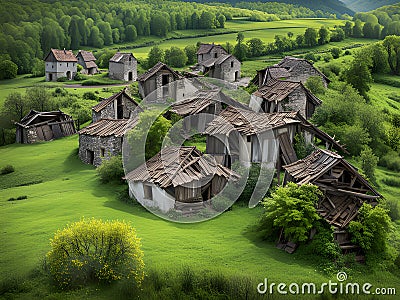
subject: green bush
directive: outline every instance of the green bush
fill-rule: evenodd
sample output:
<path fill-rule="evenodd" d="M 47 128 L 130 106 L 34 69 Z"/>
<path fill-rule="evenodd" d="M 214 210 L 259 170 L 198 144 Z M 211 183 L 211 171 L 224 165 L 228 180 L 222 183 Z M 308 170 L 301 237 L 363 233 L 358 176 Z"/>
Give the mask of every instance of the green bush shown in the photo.
<path fill-rule="evenodd" d="M 338 47 L 334 47 L 332 48 L 331 48 L 330 52 L 333 58 L 335 59 L 339 58 L 342 52 L 342 50 Z"/>
<path fill-rule="evenodd" d="M 15 168 L 11 165 L 7 165 L 5 166 L 0 170 L 0 174 L 3 175 L 11 173 L 15 171 Z"/>
<path fill-rule="evenodd" d="M 51 249 L 46 256 L 49 271 L 57 285 L 63 289 L 71 288 L 85 285 L 92 282 L 98 282 L 109 283 L 123 279 L 133 279 L 136 284 L 140 285 L 144 277 L 144 271 L 143 253 L 141 249 L 140 239 L 136 235 L 135 229 L 125 222 L 117 221 L 105 221 L 94 219 L 86 220 L 82 220 L 71 224 L 62 230 L 58 230 L 51 242 Z"/>
<path fill-rule="evenodd" d="M 59 77 L 58 79 L 57 77 L 57 82 L 64 82 L 68 81 L 68 78 L 66 77 Z"/>
<path fill-rule="evenodd" d="M 74 80 L 77 81 L 81 81 L 86 79 L 88 77 L 84 75 L 79 72 L 77 72 L 74 77 Z"/>
<path fill-rule="evenodd" d="M 305 86 L 314 94 L 324 94 L 325 92 L 325 88 L 321 77 L 319 76 L 310 76 L 305 83 Z"/>
<path fill-rule="evenodd" d="M 382 180 L 384 184 L 394 187 L 400 187 L 400 180 L 399 178 L 389 177 L 390 178 L 385 178 Z"/>
<path fill-rule="evenodd" d="M 95 93 L 91 91 L 86 91 L 88 92 L 84 92 L 83 97 L 82 95 L 83 99 L 92 100 L 98 100 L 98 95 L 97 97 Z"/>
<path fill-rule="evenodd" d="M 324 223 L 320 222 L 316 222 L 315 227 L 317 231 L 308 247 L 310 251 L 309 252 L 320 256 L 331 261 L 338 259 L 341 253 L 341 250 L 338 244 L 334 241 L 333 230 L 330 226 L 323 221 Z"/>
<path fill-rule="evenodd" d="M 108 160 L 104 159 L 102 163 L 97 169 L 97 173 L 102 183 L 106 183 L 114 181 L 118 181 L 121 182 L 124 175 L 124 171 L 122 163 L 122 159 L 121 156 L 113 156 Z"/>
<path fill-rule="evenodd" d="M 392 151 L 381 157 L 379 161 L 379 165 L 387 168 L 390 170 L 397 172 L 399 172 L 400 170 L 400 156 L 394 151 Z"/>
<path fill-rule="evenodd" d="M 399 205 L 397 200 L 392 200 L 385 200 L 383 203 L 384 207 L 389 211 L 388 213 L 390 217 L 393 221 L 396 221 L 400 219 L 400 210 Z M 396 182 L 399 184 L 398 186 L 400 186 L 400 180 Z"/>
<path fill-rule="evenodd" d="M 362 151 L 361 150 L 360 156 L 361 164 L 361 168 L 363 172 L 366 176 L 369 179 L 373 182 L 375 182 L 376 178 L 375 177 L 375 171 L 379 158 L 375 156 L 372 150 L 372 149 L 367 146 L 366 145 Z"/>

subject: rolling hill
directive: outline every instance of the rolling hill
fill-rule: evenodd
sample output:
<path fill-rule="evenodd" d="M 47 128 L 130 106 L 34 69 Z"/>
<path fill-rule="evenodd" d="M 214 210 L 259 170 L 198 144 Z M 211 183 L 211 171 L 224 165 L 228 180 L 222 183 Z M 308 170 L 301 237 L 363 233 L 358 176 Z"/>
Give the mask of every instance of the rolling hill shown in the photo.
<path fill-rule="evenodd" d="M 343 0 L 341 1 L 349 7 L 349 8 L 356 12 L 363 12 L 373 10 L 382 6 L 394 4 L 400 2 L 397 0 Z"/>

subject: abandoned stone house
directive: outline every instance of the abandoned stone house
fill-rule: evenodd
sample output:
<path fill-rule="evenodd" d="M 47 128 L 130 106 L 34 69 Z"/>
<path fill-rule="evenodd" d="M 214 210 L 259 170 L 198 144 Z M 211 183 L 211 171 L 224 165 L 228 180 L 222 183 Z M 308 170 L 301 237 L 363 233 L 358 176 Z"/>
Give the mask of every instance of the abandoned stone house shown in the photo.
<path fill-rule="evenodd" d="M 81 72 L 82 74 L 91 75 L 99 73 L 98 67 L 96 63 L 96 59 L 92 52 L 88 51 L 80 50 L 76 56 L 78 64 L 82 66 L 83 68 Z"/>
<path fill-rule="evenodd" d="M 368 203 L 374 206 L 377 204 L 377 199 L 382 196 L 358 173 L 357 169 L 336 153 L 328 150 L 318 149 L 307 157 L 288 165 L 282 166 L 285 170 L 284 184 L 290 181 L 300 184 L 304 184 L 311 183 L 318 186 L 323 193 L 323 196 L 318 203 L 317 210 L 318 214 L 334 227 L 334 237 L 341 249 L 345 252 L 358 250 L 358 246 L 351 243 L 349 235 L 347 231 L 348 224 L 357 217 L 358 210 L 364 203 Z M 293 248 L 281 243 L 282 249 L 287 250 Z"/>
<path fill-rule="evenodd" d="M 257 112 L 265 112 L 270 113 L 286 111 L 299 111 L 302 116 L 307 119 L 311 118 L 317 106 L 321 105 L 322 101 L 310 92 L 301 82 L 297 82 L 286 80 L 271 80 L 265 85 L 264 85 L 251 95 L 249 107 Z"/>
<path fill-rule="evenodd" d="M 309 77 L 314 76 L 319 76 L 322 80 L 324 86 L 327 87 L 330 81 L 323 73 L 313 66 L 313 64 L 305 59 L 287 56 L 277 64 L 271 67 L 268 67 L 262 70 L 257 71 L 257 75 L 255 77 L 252 82 L 260 87 L 266 84 L 273 79 L 288 79 L 292 81 L 297 81 L 305 83 Z"/>
<path fill-rule="evenodd" d="M 346 150 L 330 136 L 310 123 L 297 112 L 263 113 L 240 109 L 228 106 L 219 116 L 209 123 L 205 131 L 207 136 L 206 145 L 206 153 L 213 155 L 217 162 L 229 167 L 236 161 L 248 167 L 251 163 L 261 163 L 270 164 L 276 161 L 276 167 L 279 175 L 280 168 L 284 164 L 289 164 L 297 161 L 297 156 L 293 146 L 294 142 L 294 138 L 296 134 L 302 134 L 308 144 L 313 144 L 316 138 L 326 143 L 327 148 L 332 147 L 342 151 Z"/>
<path fill-rule="evenodd" d="M 29 113 L 18 122 L 16 122 L 16 143 L 32 143 L 40 141 L 47 141 L 74 134 L 76 133 L 73 118 L 61 111 L 39 112 L 32 109 Z"/>
<path fill-rule="evenodd" d="M 87 164 L 91 164 L 97 167 L 105 160 L 109 159 L 113 156 L 119 155 L 122 151 L 123 137 L 126 131 L 132 129 L 137 124 L 138 120 L 137 118 L 133 119 L 102 119 L 86 127 L 79 131 L 79 156 L 82 161 Z"/>
<path fill-rule="evenodd" d="M 109 61 L 109 77 L 112 79 L 127 81 L 135 81 L 137 78 L 137 61 L 132 53 L 127 53 L 117 52 Z"/>
<path fill-rule="evenodd" d="M 131 191 L 136 199 L 143 205 L 150 208 L 155 207 L 164 212 L 174 209 L 185 212 L 194 212 L 204 208 L 207 203 L 213 196 L 218 194 L 225 186 L 229 180 L 236 180 L 240 177 L 235 172 L 221 165 L 215 163 L 213 159 L 207 155 L 202 153 L 195 147 L 181 146 L 182 147 L 170 146 L 162 149 L 159 153 L 137 168 L 126 175 L 125 178 L 128 182 Z"/>
<path fill-rule="evenodd" d="M 72 80 L 77 72 L 77 59 L 71 50 L 67 50 L 51 49 L 47 56 L 44 58 L 45 64 L 45 73 L 46 81 L 56 81 L 60 78 L 65 77 L 69 80 Z"/>
<path fill-rule="evenodd" d="M 211 122 L 215 115 L 219 115 L 222 110 L 229 106 L 245 109 L 247 108 L 246 106 L 228 96 L 222 92 L 220 88 L 215 88 L 213 89 L 200 89 L 192 96 L 176 102 L 171 105 L 169 112 L 174 113 L 184 118 L 183 121 L 183 129 L 185 132 L 189 132 L 194 129 L 196 132 L 203 133 L 208 123 Z"/>
<path fill-rule="evenodd" d="M 127 92 L 126 87 L 124 89 L 108 98 L 104 99 L 99 103 L 96 106 L 92 107 L 92 122 L 94 123 L 101 119 L 128 119 L 133 117 L 137 108 L 137 111 L 142 110 L 138 105 L 138 104 Z"/>
<path fill-rule="evenodd" d="M 218 45 L 213 43 L 211 44 L 201 44 L 197 52 L 197 60 L 198 64 L 199 64 L 210 59 L 216 59 L 222 55 L 226 55 L 229 53 L 220 45 Z"/>
<path fill-rule="evenodd" d="M 183 78 L 180 74 L 162 62 L 159 62 L 143 74 L 138 78 L 139 94 L 144 98 L 153 92 L 157 90 L 157 98 L 161 98 L 167 96 L 176 99 L 174 92 L 169 88 L 171 87 L 169 84 L 175 81 Z"/>

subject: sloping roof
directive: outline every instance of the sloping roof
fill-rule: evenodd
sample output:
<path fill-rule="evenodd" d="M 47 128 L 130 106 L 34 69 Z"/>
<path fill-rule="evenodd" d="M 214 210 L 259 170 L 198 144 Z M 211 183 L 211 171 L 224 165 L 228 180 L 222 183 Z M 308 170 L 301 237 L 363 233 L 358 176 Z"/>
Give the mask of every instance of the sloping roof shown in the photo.
<path fill-rule="evenodd" d="M 271 77 L 275 79 L 284 78 L 289 78 L 290 76 L 290 71 L 289 73 L 287 69 L 280 67 L 273 66 L 265 68 L 267 69 L 264 70 L 269 73 Z"/>
<path fill-rule="evenodd" d="M 60 62 L 77 62 L 77 59 L 71 50 L 67 50 L 51 49 L 48 55 L 46 56 L 45 61 L 46 61 L 50 54 L 53 54 L 56 60 Z"/>
<path fill-rule="evenodd" d="M 203 61 L 199 63 L 198 64 L 203 66 L 209 68 L 216 65 L 220 65 L 228 59 L 232 57 L 239 62 L 240 62 L 238 59 L 231 54 L 223 54 L 216 58 L 211 58 L 207 60 Z"/>
<path fill-rule="evenodd" d="M 222 93 L 219 89 L 214 89 L 210 90 L 202 90 L 196 93 L 196 96 L 177 102 L 171 105 L 170 111 L 178 114 L 182 116 L 191 115 L 199 113 L 210 105 L 217 103 L 224 103 L 231 106 L 239 108 L 246 109 L 246 106 Z"/>
<path fill-rule="evenodd" d="M 227 51 L 220 45 L 218 45 L 213 43 L 211 44 L 201 44 L 197 52 L 198 55 L 202 54 L 206 54 L 208 53 L 215 47 L 221 48 L 227 55 Z"/>
<path fill-rule="evenodd" d="M 167 65 L 161 62 L 158 62 L 158 63 L 144 73 L 140 76 L 139 75 L 138 81 L 145 81 L 161 70 L 164 69 L 170 71 L 176 79 L 179 79 L 183 77 L 180 75 L 174 70 Z"/>
<path fill-rule="evenodd" d="M 87 61 L 89 62 L 85 62 L 86 66 L 87 69 L 92 68 L 96 68 L 96 69 L 98 68 L 97 64 L 93 61 Z"/>
<path fill-rule="evenodd" d="M 145 181 L 157 184 L 162 188 L 181 186 L 185 184 L 204 179 L 211 178 L 216 175 L 229 179 L 229 178 L 238 179 L 240 176 L 230 169 L 216 163 L 214 159 L 210 156 L 202 153 L 194 147 L 180 146 L 182 147 L 170 146 L 163 149 L 156 155 L 140 166 L 126 175 L 125 179 L 129 181 Z"/>
<path fill-rule="evenodd" d="M 138 105 L 138 103 L 126 93 L 126 88 L 124 88 L 124 89 L 117 93 L 103 100 L 95 106 L 91 108 L 96 112 L 100 112 L 103 109 L 113 101 L 120 96 L 123 95 L 130 101 L 136 105 L 137 107 Z"/>
<path fill-rule="evenodd" d="M 215 62 L 215 65 L 219 65 L 226 61 L 228 59 L 232 57 L 236 60 L 239 61 L 236 57 L 231 54 L 223 54 L 217 58 Z"/>
<path fill-rule="evenodd" d="M 327 77 L 321 72 L 316 68 L 314 67 L 312 63 L 307 60 L 302 58 L 298 58 L 289 56 L 286 56 L 283 60 L 276 65 L 277 66 L 284 68 L 285 68 L 290 72 L 301 62 L 305 62 L 312 66 L 327 82 L 330 82 L 330 79 Z"/>
<path fill-rule="evenodd" d="M 331 151 L 322 149 L 318 149 L 311 154 L 305 158 L 297 161 L 291 164 L 282 167 L 296 180 L 296 183 L 301 184 L 312 183 L 334 167 L 340 163 L 363 183 L 372 192 L 379 197 L 380 195 L 358 172 L 356 168 L 349 163 L 341 156 Z"/>
<path fill-rule="evenodd" d="M 228 106 L 223 112 L 211 122 L 209 124 L 205 131 L 205 133 L 210 135 L 219 134 L 229 135 L 230 131 L 236 130 L 246 135 L 250 135 L 264 132 L 264 131 L 294 123 L 301 123 L 296 117 L 298 112 L 265 113 L 260 113 L 248 110 L 240 109 Z"/>
<path fill-rule="evenodd" d="M 277 103 L 283 100 L 298 88 L 302 88 L 310 100 L 316 105 L 319 105 L 323 102 L 314 95 L 300 82 L 296 82 L 285 80 L 270 80 L 267 84 L 263 86 L 257 91 L 253 94 L 264 99 L 268 101 Z"/>
<path fill-rule="evenodd" d="M 136 59 L 133 54 L 128 52 L 129 53 L 118 52 L 108 61 L 112 62 L 116 62 L 117 63 L 121 62 L 122 59 L 127 57 L 131 56 L 135 59 Z"/>
<path fill-rule="evenodd" d="M 15 123 L 17 124 L 26 127 L 39 123 L 44 122 L 55 121 L 53 122 L 61 121 L 61 117 L 62 118 L 66 120 L 72 120 L 71 116 L 68 115 L 59 110 L 58 111 L 40 112 L 39 112 L 35 110 L 32 110 L 18 122 Z"/>
<path fill-rule="evenodd" d="M 138 122 L 138 118 L 133 119 L 102 119 L 86 127 L 79 131 L 79 134 L 95 136 L 102 136 L 100 137 L 111 136 L 122 137 L 126 131 L 133 128 Z"/>
<path fill-rule="evenodd" d="M 80 54 L 85 62 L 89 62 L 94 61 L 92 62 L 96 61 L 96 59 L 92 52 L 83 50 L 79 50 L 78 54 L 76 55 L 78 56 Z"/>

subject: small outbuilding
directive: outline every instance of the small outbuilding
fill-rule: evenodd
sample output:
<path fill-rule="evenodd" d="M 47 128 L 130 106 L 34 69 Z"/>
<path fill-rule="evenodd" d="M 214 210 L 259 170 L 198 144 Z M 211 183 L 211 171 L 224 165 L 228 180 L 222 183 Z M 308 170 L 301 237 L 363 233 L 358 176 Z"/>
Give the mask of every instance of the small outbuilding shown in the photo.
<path fill-rule="evenodd" d="M 155 156 L 150 159 L 142 165 L 127 174 L 125 178 L 128 182 L 131 191 L 136 199 L 146 207 L 152 207 L 159 208 L 163 213 L 173 209 L 189 212 L 196 212 L 205 207 L 205 203 L 220 192 L 225 186 L 229 180 L 236 180 L 240 177 L 235 172 L 221 165 L 215 163 L 215 160 L 211 157 L 202 153 L 194 147 L 181 146 L 181 147 L 171 146 L 163 149 Z"/>
<path fill-rule="evenodd" d="M 47 141 L 71 135 L 76 133 L 73 118 L 61 111 L 39 112 L 32 109 L 27 115 L 18 122 L 16 122 L 16 143 L 33 143 L 41 141 Z"/>
<path fill-rule="evenodd" d="M 212 78 L 215 78 L 232 82 L 238 81 L 240 78 L 241 62 L 235 57 L 231 54 L 223 54 L 216 58 L 211 58 L 205 61 L 203 61 L 198 64 L 200 71 Z"/>
<path fill-rule="evenodd" d="M 135 81 L 137 78 L 137 61 L 132 53 L 126 53 L 118 52 L 109 60 L 109 77 L 112 79 L 127 81 Z"/>
<path fill-rule="evenodd" d="M 162 62 L 159 62 L 143 74 L 138 78 L 139 94 L 144 98 L 153 92 L 158 89 L 158 91 L 163 94 L 158 95 L 158 99 L 164 96 L 169 96 L 171 92 L 169 89 L 169 83 L 170 83 L 183 78 L 180 74 Z"/>
<path fill-rule="evenodd" d="M 300 185 L 310 183 L 318 186 L 323 193 L 323 197 L 320 200 L 317 207 L 317 213 L 335 228 L 334 237 L 344 251 L 354 250 L 359 247 L 351 243 L 349 234 L 346 229 L 349 223 L 356 218 L 359 210 L 363 203 L 368 203 L 374 206 L 378 203 L 377 201 L 381 196 L 359 173 L 356 168 L 349 163 L 338 154 L 328 150 L 318 149 L 307 157 L 288 165 L 282 166 L 285 170 L 284 184 L 290 181 L 294 182 Z"/>
<path fill-rule="evenodd" d="M 99 71 L 98 67 L 96 63 L 96 59 L 92 52 L 88 51 L 80 50 L 76 56 L 79 66 L 80 64 L 83 68 L 81 72 L 82 74 L 91 75 L 99 73 Z"/>
<path fill-rule="evenodd" d="M 45 71 L 46 81 L 57 81 L 57 79 L 64 77 L 68 79 L 68 80 L 72 80 L 77 72 L 77 65 L 78 61 L 77 59 L 71 50 L 67 50 L 51 49 L 47 56 L 44 58 L 45 64 Z"/>
<path fill-rule="evenodd" d="M 297 82 L 286 80 L 271 80 L 266 84 L 264 85 L 252 94 L 249 106 L 256 112 L 261 112 L 259 111 L 270 113 L 286 111 L 299 111 L 301 115 L 307 119 L 311 118 L 317 106 L 321 105 L 322 101 L 310 92 L 301 82 Z"/>
<path fill-rule="evenodd" d="M 86 127 L 79 131 L 79 156 L 82 161 L 87 164 L 91 164 L 97 167 L 102 164 L 103 160 L 107 160 L 114 156 L 119 155 L 122 151 L 123 137 L 126 131 L 132 129 L 137 124 L 138 120 L 137 118 L 133 119 L 102 119 Z"/>
<path fill-rule="evenodd" d="M 286 69 L 282 67 L 275 66 L 271 66 L 261 70 L 257 70 L 257 74 L 252 81 L 252 83 L 256 85 L 260 88 L 264 85 L 265 85 L 272 80 L 278 80 L 276 79 L 286 80 L 290 79 L 290 72 Z"/>
<path fill-rule="evenodd" d="M 220 45 L 218 45 L 213 43 L 211 44 L 200 44 L 199 48 L 196 54 L 197 54 L 197 58 L 198 64 L 199 64 L 210 59 L 216 59 L 222 55 L 226 55 L 229 53 Z"/>
<path fill-rule="evenodd" d="M 104 99 L 99 103 L 96 106 L 92 107 L 92 119 L 93 123 L 94 123 L 101 119 L 127 119 L 132 118 L 135 110 L 138 106 L 138 103 L 127 93 L 127 89 L 125 87 L 124 89 L 108 98 Z"/>

